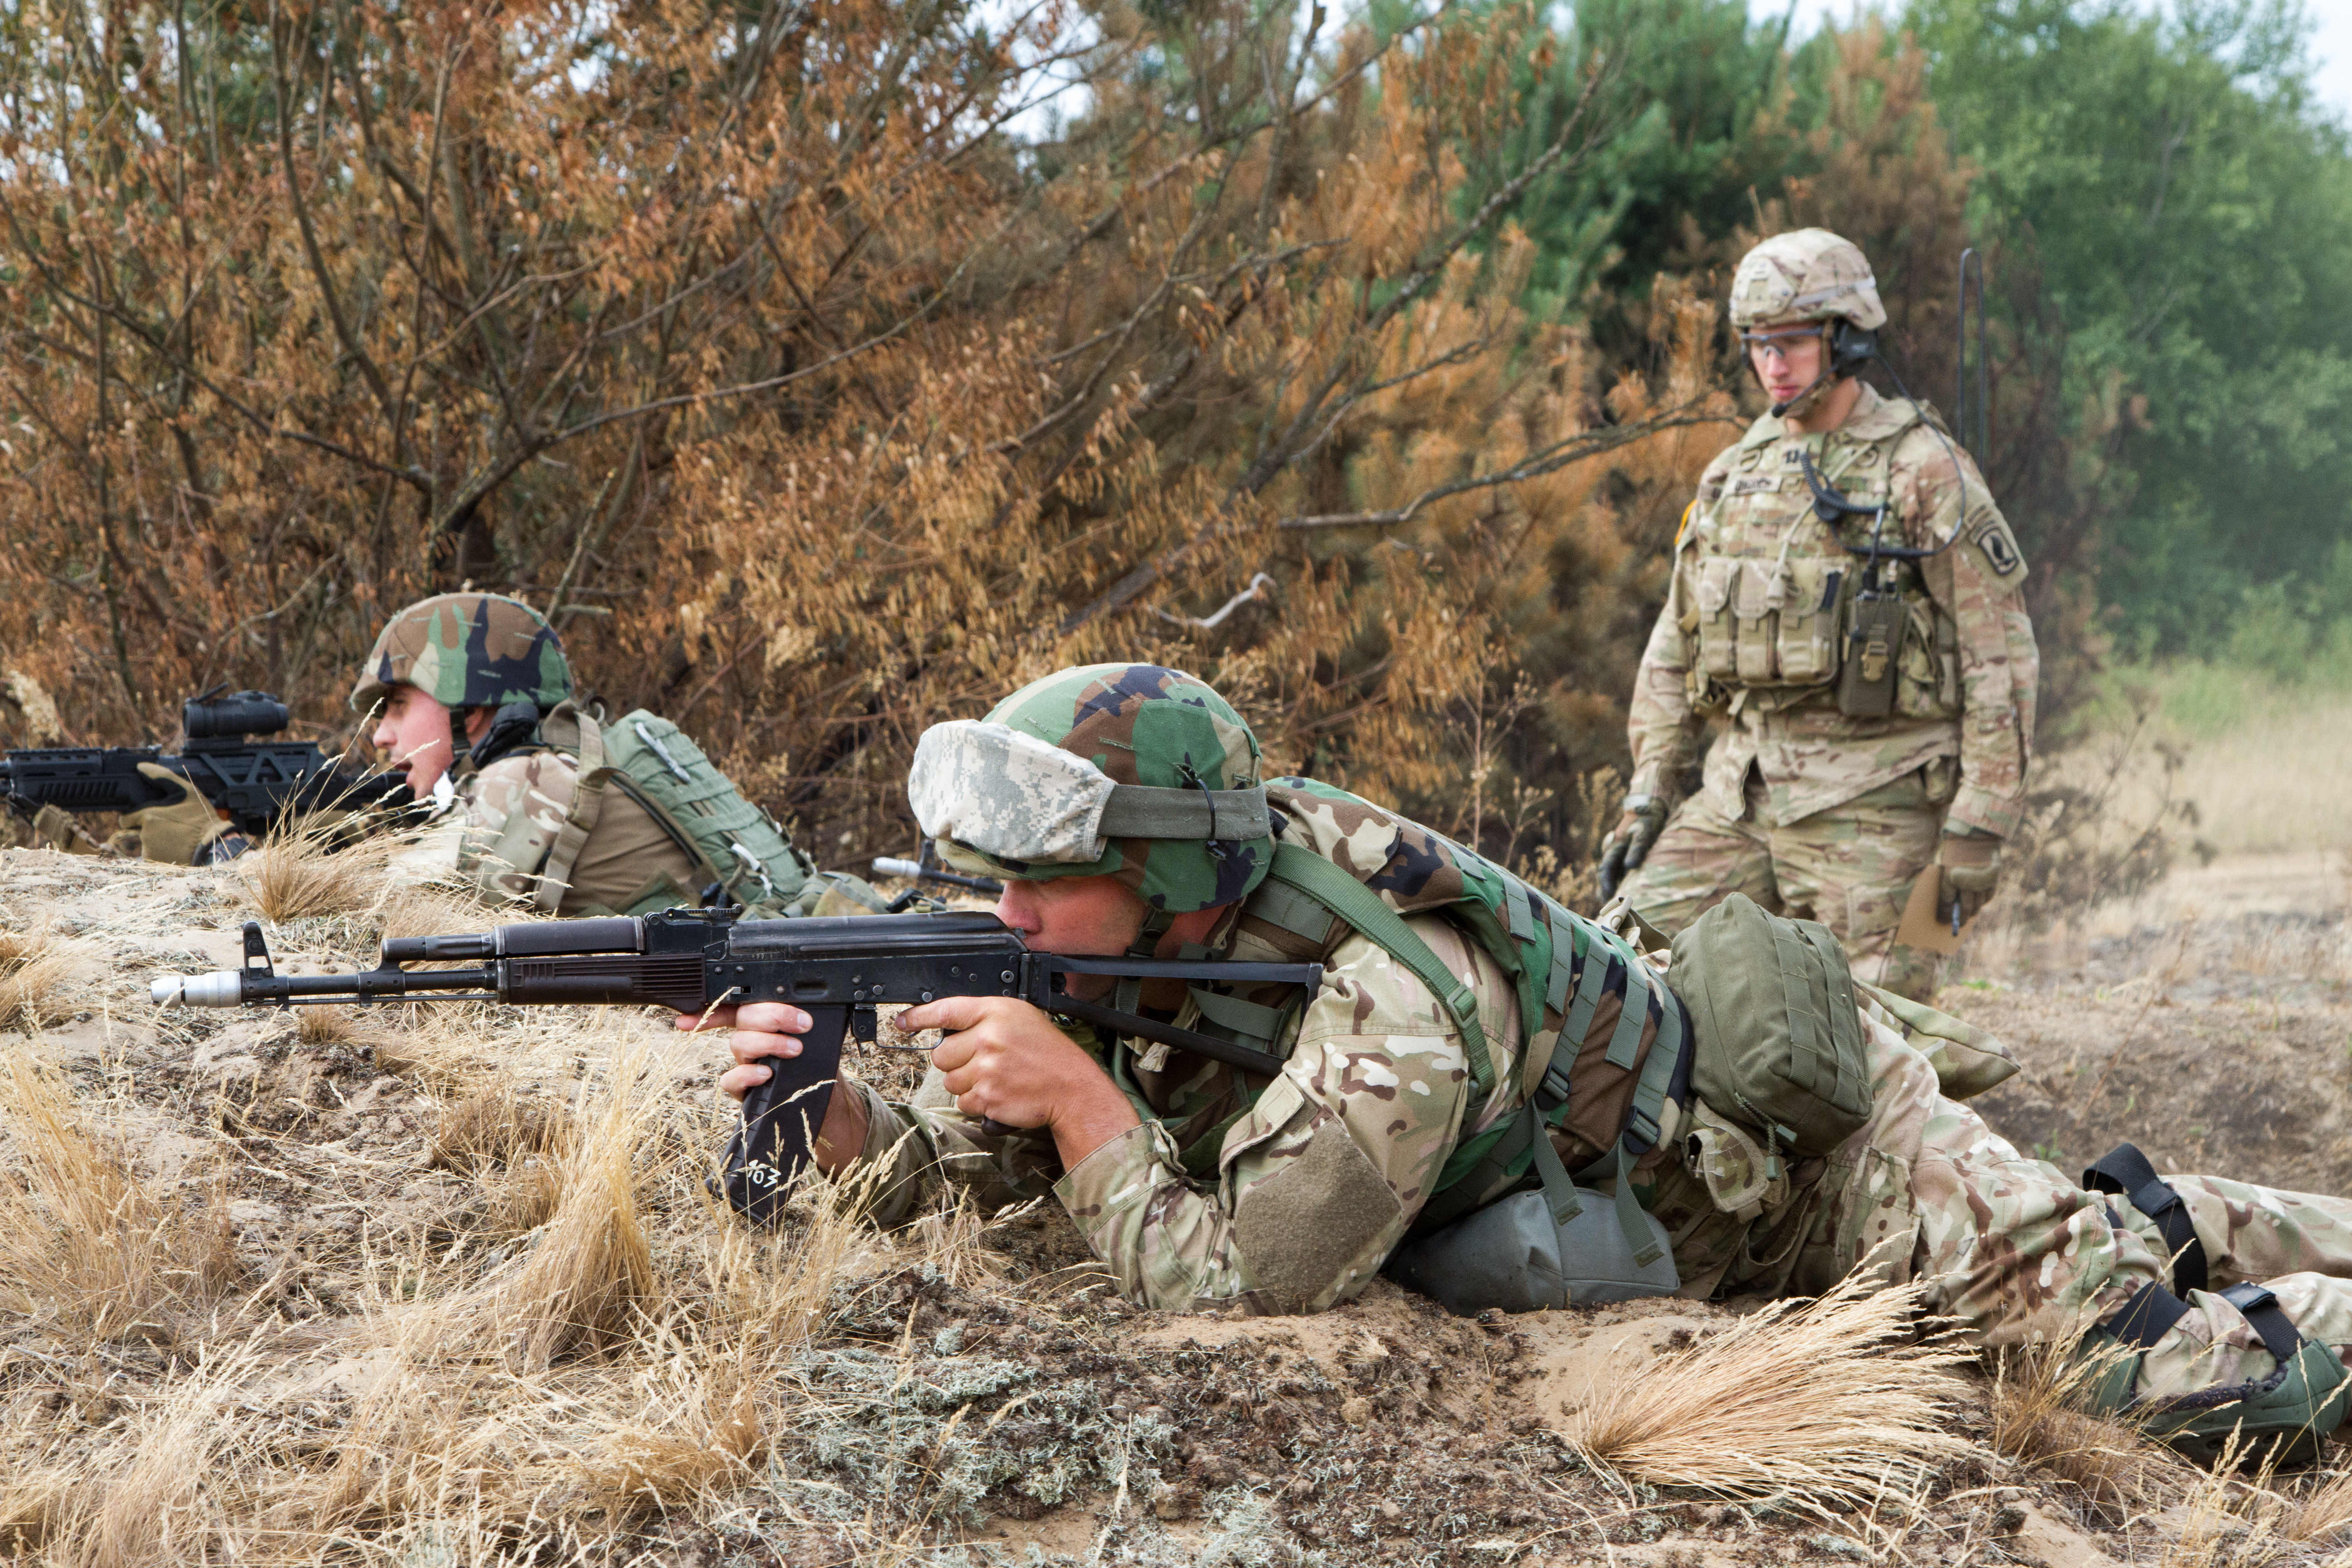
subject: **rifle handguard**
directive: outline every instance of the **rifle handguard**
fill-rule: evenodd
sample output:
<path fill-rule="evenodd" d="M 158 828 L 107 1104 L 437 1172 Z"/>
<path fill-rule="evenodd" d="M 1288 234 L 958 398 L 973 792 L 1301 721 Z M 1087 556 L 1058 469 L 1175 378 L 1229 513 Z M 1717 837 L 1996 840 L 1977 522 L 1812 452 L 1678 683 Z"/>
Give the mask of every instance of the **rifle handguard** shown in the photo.
<path fill-rule="evenodd" d="M 388 939 L 376 969 L 348 974 L 278 975 L 257 921 L 244 924 L 244 966 L 195 976 L 163 975 L 150 988 L 157 1005 L 214 1007 L 449 1000 L 492 1001 L 514 1005 L 652 1005 L 690 1016 L 755 1000 L 790 1002 L 812 1017 L 798 1057 L 770 1058 L 771 1079 L 745 1094 L 742 1124 L 725 1153 L 724 1189 L 736 1210 L 762 1224 L 776 1218 L 785 1189 L 806 1164 L 827 1108 L 845 1033 L 874 1041 L 877 1006 L 964 995 L 1009 995 L 1119 1034 L 1171 1044 L 1268 1077 L 1282 1071 L 1284 1058 L 1068 994 L 1069 975 L 1197 981 L 1238 985 L 1320 984 L 1320 964 L 1071 957 L 1034 952 L 992 915 L 976 911 L 742 921 L 726 910 L 675 910 L 647 916 L 506 924 L 488 932 Z M 406 970 L 403 964 L 451 963 L 468 967 Z"/>

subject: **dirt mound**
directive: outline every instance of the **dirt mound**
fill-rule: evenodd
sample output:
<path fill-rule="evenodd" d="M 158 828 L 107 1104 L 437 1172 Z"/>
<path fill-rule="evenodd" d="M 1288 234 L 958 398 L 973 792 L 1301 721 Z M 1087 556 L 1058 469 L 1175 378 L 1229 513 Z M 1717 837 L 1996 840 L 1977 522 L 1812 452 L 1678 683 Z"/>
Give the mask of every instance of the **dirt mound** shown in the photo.
<path fill-rule="evenodd" d="M 2180 1539 L 2190 1525 L 2101 1514 L 2084 1487 L 1994 1451 L 2000 1394 L 1975 1384 L 1953 1417 L 1969 1456 L 1889 1478 L 1884 1505 L 1843 1513 L 1807 1505 L 1804 1489 L 1734 1499 L 1664 1490 L 1596 1466 L 1561 1437 L 1581 1405 L 1709 1343 L 1738 1311 L 1672 1300 L 1470 1322 L 1381 1280 L 1353 1304 L 1308 1321 L 1141 1312 L 1118 1302 L 1060 1212 L 938 1215 L 886 1237 L 816 1191 L 773 1234 L 748 1234 L 717 1208 L 703 1181 L 732 1112 L 712 1094 L 719 1052 L 650 1015 L 457 1005 L 257 1014 L 154 1011 L 144 988 L 154 972 L 228 966 L 260 897 L 253 876 L 12 850 L 0 857 L 0 994 L 16 998 L 0 1094 L 0 1540 L 36 1561 L 792 1563 L 1607 1563 L 1616 1568 L 1846 1560 L 2095 1562 Z M 1979 1020 L 2014 1027 L 2105 1017 L 2110 1040 L 2142 1012 L 2216 1030 L 2210 1054 L 2175 1053 L 2171 1071 L 2238 1080 L 2254 1059 L 2281 1084 L 2341 1045 L 2324 1001 L 2280 1011 L 2047 989 L 1959 994 Z M 414 932 L 452 913 L 359 876 L 312 914 L 270 930 L 283 967 L 364 963 L 386 926 Z M 2065 1067 L 2065 1037 L 2032 1036 L 2017 1102 Z M 2193 1503 L 2195 1481 L 2153 1458 L 2171 1505 Z M 908 1056 L 868 1050 L 862 1068 L 903 1081 Z M 2111 1073 L 2110 1100 L 2129 1107 L 2130 1062 Z M 2325 1082 L 2327 1118 L 2340 1106 L 2341 1059 Z"/>

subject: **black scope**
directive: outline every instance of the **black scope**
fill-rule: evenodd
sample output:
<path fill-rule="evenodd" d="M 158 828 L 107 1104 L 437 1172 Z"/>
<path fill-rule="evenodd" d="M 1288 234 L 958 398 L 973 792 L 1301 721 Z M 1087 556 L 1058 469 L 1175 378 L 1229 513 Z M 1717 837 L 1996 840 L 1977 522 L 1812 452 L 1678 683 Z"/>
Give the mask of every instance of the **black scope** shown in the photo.
<path fill-rule="evenodd" d="M 291 719 L 289 707 L 270 694 L 254 689 L 220 696 L 208 696 L 186 700 L 183 707 L 184 731 L 188 740 L 230 738 L 258 734 L 273 734 L 286 730 Z"/>

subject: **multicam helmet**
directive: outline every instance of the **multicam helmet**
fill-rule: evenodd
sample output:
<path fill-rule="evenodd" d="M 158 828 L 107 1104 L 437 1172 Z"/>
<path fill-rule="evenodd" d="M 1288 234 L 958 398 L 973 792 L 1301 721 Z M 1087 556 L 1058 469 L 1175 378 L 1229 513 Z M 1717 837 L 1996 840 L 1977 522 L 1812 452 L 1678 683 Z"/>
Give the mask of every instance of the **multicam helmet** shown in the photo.
<path fill-rule="evenodd" d="M 1883 325 L 1887 319 L 1867 259 L 1854 244 L 1825 229 L 1806 228 L 1772 236 L 1748 251 L 1737 268 L 1730 292 L 1730 324 L 1738 331 L 1842 318 L 1868 331 Z"/>
<path fill-rule="evenodd" d="M 1258 742 L 1244 721 L 1211 688 L 1189 674 L 1152 665 L 1108 664 L 1066 669 L 1033 682 L 1004 700 L 983 720 L 935 724 L 920 738 L 908 785 L 914 814 L 946 864 L 969 873 L 1032 879 L 1082 875 L 1113 875 L 1151 906 L 1150 932 L 1167 917 L 1236 901 L 1259 885 L 1271 867 L 1274 848 Z"/>
<path fill-rule="evenodd" d="M 519 600 L 497 595 L 457 592 L 420 600 L 396 614 L 379 635 L 349 700 L 352 707 L 362 710 L 385 697 L 394 685 L 412 685 L 452 710 L 529 701 L 551 710 L 572 695 L 572 679 L 557 635 L 539 613 Z"/>

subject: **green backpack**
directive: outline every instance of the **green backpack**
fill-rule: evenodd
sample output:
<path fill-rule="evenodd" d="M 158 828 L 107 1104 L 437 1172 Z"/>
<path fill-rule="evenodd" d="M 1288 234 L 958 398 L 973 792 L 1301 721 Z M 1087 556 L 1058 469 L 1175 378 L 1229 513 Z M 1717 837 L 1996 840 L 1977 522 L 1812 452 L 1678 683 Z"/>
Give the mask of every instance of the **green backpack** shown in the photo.
<path fill-rule="evenodd" d="M 1458 1145 L 1444 1166 L 1412 1233 L 1422 1237 L 1481 1206 L 1539 1181 L 1555 1219 L 1563 1223 L 1580 1208 L 1574 1183 L 1615 1175 L 1617 1215 L 1642 1264 L 1661 1255 L 1628 1174 L 1634 1159 L 1656 1145 L 1666 1100 L 1686 1090 L 1689 1031 L 1681 1005 L 1625 942 L 1478 854 L 1422 826 L 1328 784 L 1297 777 L 1268 781 L 1269 801 L 1297 816 L 1326 819 L 1346 844 L 1353 870 L 1291 837 L 1278 843 L 1269 877 L 1244 905 L 1243 918 L 1273 943 L 1301 957 L 1328 957 L 1352 928 L 1404 965 L 1441 997 L 1463 1035 L 1475 1084 L 1491 1095 L 1495 1073 L 1473 994 L 1402 917 L 1439 912 L 1467 932 L 1511 978 L 1526 1042 L 1515 1054 L 1529 1095 L 1520 1110 Z M 1288 1009 L 1249 1007 L 1197 990 L 1204 1029 L 1270 1050 L 1288 1028 Z M 1571 1174 L 1542 1129 L 1563 1128 L 1601 1154 Z M 1386 858 L 1367 865 L 1366 844 L 1385 846 Z M 1620 1002 L 1613 1019 L 1601 1016 L 1609 997 Z"/>
<path fill-rule="evenodd" d="M 604 725 L 576 709 L 580 777 L 572 814 L 549 853 L 541 883 L 560 894 L 598 819 L 606 790 L 618 790 L 640 806 L 697 865 L 702 879 L 716 883 L 751 915 L 804 915 L 835 879 L 824 877 L 767 814 L 748 800 L 676 724 L 642 709 Z M 675 904 L 677 899 L 656 890 L 623 913 L 635 916 Z"/>
<path fill-rule="evenodd" d="M 1864 1031 L 1846 957 L 1837 939 L 1822 923 L 1771 915 L 1743 894 L 1732 893 L 1695 921 L 1673 940 L 1671 973 L 1701 1042 L 1694 1065 L 1694 1089 L 1703 1101 L 1763 1132 L 1774 1150 L 1785 1145 L 1801 1155 L 1827 1155 L 1866 1124 L 1874 1107 Z"/>

